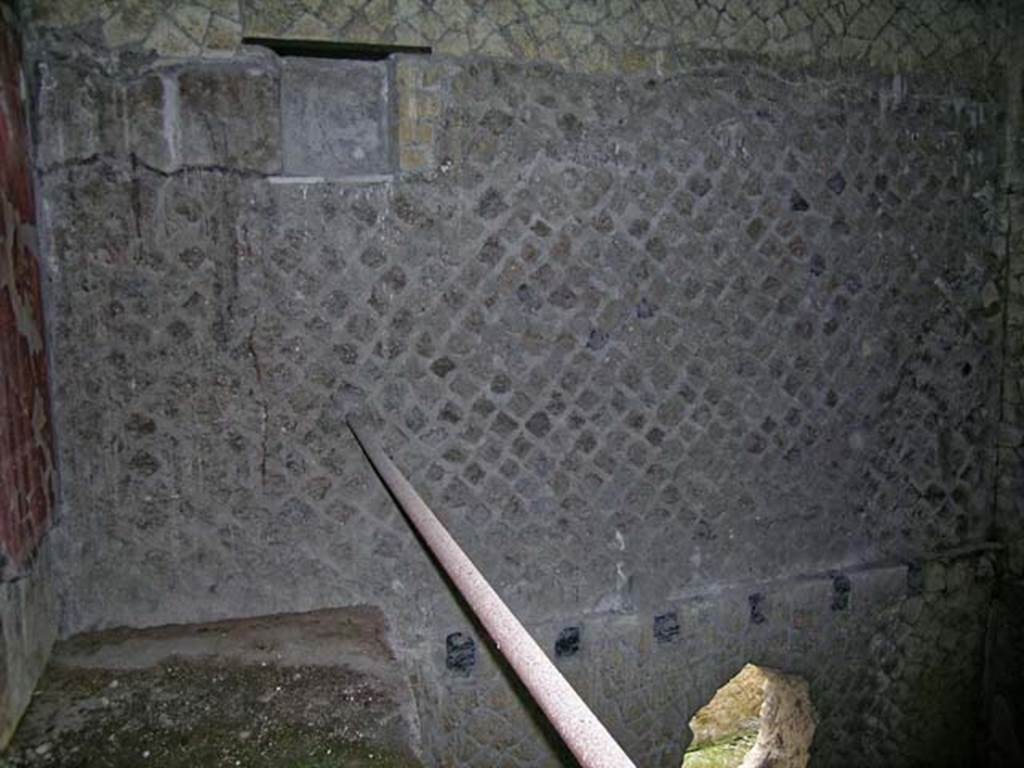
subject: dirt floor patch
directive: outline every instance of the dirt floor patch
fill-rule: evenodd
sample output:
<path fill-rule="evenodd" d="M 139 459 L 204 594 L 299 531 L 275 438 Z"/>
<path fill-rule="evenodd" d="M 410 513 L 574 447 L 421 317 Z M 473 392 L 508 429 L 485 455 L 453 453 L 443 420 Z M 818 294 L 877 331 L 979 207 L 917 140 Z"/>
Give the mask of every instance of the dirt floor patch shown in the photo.
<path fill-rule="evenodd" d="M 354 647 L 351 632 L 336 632 L 341 623 L 321 614 L 320 633 L 310 633 L 310 624 L 300 616 L 245 625 L 235 622 L 184 628 L 79 638 L 60 650 L 44 677 L 1 765 L 17 768 L 32 766 L 119 768 L 153 766 L 161 768 L 335 768 L 395 768 L 420 765 L 413 755 L 402 698 L 406 692 L 389 671 L 375 675 L 372 670 L 388 660 L 384 645 L 367 654 L 365 628 Z M 305 643 L 315 643 L 319 654 L 339 653 L 351 664 L 295 664 Z"/>

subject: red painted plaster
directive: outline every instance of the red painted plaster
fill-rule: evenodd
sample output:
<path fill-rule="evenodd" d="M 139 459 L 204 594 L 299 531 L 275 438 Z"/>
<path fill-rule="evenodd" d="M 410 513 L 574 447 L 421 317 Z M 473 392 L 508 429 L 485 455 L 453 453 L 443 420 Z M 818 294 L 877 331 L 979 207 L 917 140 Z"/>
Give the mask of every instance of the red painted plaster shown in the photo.
<path fill-rule="evenodd" d="M 24 106 L 21 96 L 21 56 L 18 38 L 6 18 L 0 18 L 0 553 L 3 559 L 2 577 L 9 578 L 22 574 L 52 520 L 55 480 L 40 270 L 38 260 L 30 150 Z"/>

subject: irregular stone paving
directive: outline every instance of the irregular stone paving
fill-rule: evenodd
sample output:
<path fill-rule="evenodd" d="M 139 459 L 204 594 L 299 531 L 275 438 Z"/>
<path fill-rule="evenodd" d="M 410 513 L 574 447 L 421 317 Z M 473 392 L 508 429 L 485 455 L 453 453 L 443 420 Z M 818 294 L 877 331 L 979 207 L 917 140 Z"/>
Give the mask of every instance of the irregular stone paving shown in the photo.
<path fill-rule="evenodd" d="M 1001 58 L 1004 38 L 1001 31 L 1007 12 L 1005 1 L 978 4 L 956 0 L 926 0 L 906 4 L 885 0 L 692 0 L 681 2 L 534 0 L 487 2 L 476 0 L 417 1 L 413 0 L 178 0 L 169 3 L 151 0 L 33 0 L 25 4 L 27 17 L 35 24 L 52 27 L 98 25 L 105 46 L 139 46 L 166 56 L 221 56 L 238 48 L 242 35 L 331 40 L 361 43 L 430 46 L 438 53 L 460 56 L 476 54 L 520 61 L 546 61 L 584 72 L 674 71 L 703 51 L 726 51 L 814 62 L 866 65 L 891 71 L 924 70 L 970 73 L 982 80 L 990 65 Z"/>

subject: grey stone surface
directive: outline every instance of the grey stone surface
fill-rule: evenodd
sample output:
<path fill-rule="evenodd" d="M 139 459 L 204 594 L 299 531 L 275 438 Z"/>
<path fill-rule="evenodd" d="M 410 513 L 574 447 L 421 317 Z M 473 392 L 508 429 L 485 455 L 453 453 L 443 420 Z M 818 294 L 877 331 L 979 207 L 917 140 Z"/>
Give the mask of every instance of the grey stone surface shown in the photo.
<path fill-rule="evenodd" d="M 877 68 L 886 72 L 932 71 L 950 75 L 965 75 L 986 86 L 1010 42 L 1002 27 L 1016 0 L 917 0 L 908 4 L 887 0 L 678 0 L 666 3 L 624 3 L 619 0 L 553 3 L 519 0 L 496 2 L 409 0 L 302 2 L 295 0 L 123 0 L 23 0 L 23 15 L 35 28 L 88 30 L 104 49 L 131 49 L 165 57 L 222 56 L 236 51 L 242 35 L 433 47 L 434 52 L 452 56 L 483 55 L 514 61 L 547 62 L 590 73 L 673 73 L 690 67 L 705 51 L 772 57 L 775 61 Z"/>
<path fill-rule="evenodd" d="M 748 662 L 806 677 L 818 719 L 810 764 L 816 766 L 972 765 L 976 743 L 968 726 L 982 702 L 977 670 L 985 644 L 985 616 L 977 609 L 988 600 L 992 583 L 974 558 L 965 564 L 973 578 L 959 590 L 949 590 L 919 603 L 904 595 L 905 568 L 880 568 L 862 572 L 852 583 L 858 598 L 848 615 L 828 611 L 829 581 L 826 577 L 769 584 L 776 609 L 766 625 L 749 625 L 745 590 L 723 589 L 670 603 L 684 628 L 678 643 L 660 644 L 651 636 L 649 620 L 635 614 L 605 615 L 587 620 L 587 651 L 562 670 L 639 765 L 679 766 L 689 736 L 686 726 L 693 714 Z M 543 727 L 524 717 L 520 728 L 509 729 L 498 714 L 518 706 L 491 651 L 482 658 L 471 684 L 450 680 L 437 707 L 446 713 L 448 754 L 458 755 L 455 761 L 479 766 L 504 757 L 516 765 L 573 765 L 571 760 L 554 758 Z M 558 635 L 558 624 L 544 623 L 531 627 L 543 645 Z"/>
<path fill-rule="evenodd" d="M 179 162 L 183 165 L 223 165 L 238 169 L 275 173 L 281 166 L 280 120 L 277 110 L 280 98 L 278 73 L 256 65 L 240 66 L 233 64 L 218 68 L 196 68 L 183 71 L 178 78 L 179 121 L 178 131 Z"/>
<path fill-rule="evenodd" d="M 38 66 L 36 122 L 40 139 L 36 162 L 44 170 L 58 165 L 79 164 L 101 158 L 116 158 L 123 163 L 137 162 L 159 172 L 172 172 L 183 167 L 220 167 L 242 172 L 278 173 L 281 167 L 281 134 L 279 110 L 279 77 L 275 66 L 257 62 L 145 70 L 125 79 L 112 78 L 101 69 L 60 62 L 43 62 Z"/>
<path fill-rule="evenodd" d="M 1000 225 L 1004 236 L 1006 278 L 1004 295 L 1006 332 L 1004 349 L 1003 390 L 1001 405 L 1002 424 L 999 442 L 999 465 L 998 526 L 1003 540 L 1010 546 L 1006 561 L 1008 576 L 1018 579 L 1024 578 L 1024 225 L 1024 93 L 1024 52 L 1017 50 L 1007 69 L 1007 108 L 1001 188 L 1005 190 L 1000 207 Z M 1024 30 L 1024 8 L 1017 10 L 1015 30 Z"/>
<path fill-rule="evenodd" d="M 37 131 L 41 138 L 36 158 L 37 165 L 45 169 L 55 165 L 86 161 L 104 155 L 130 154 L 141 162 L 162 170 L 173 170 L 175 152 L 174 137 L 166 135 L 166 128 L 175 123 L 176 83 L 173 77 L 163 78 L 155 73 L 120 83 L 104 76 L 94 68 L 55 62 L 44 62 L 37 73 Z"/>
<path fill-rule="evenodd" d="M 1024 223 L 1024 52 L 1017 46 L 1007 65 L 1006 84 L 1007 102 L 1001 187 L 1004 191 L 1000 207 L 1006 261 L 1005 292 L 1002 298 L 1006 333 L 1003 350 L 1003 383 L 1000 407 L 1001 423 L 998 452 L 997 532 L 1008 549 L 1000 564 L 1002 581 L 991 611 L 990 651 L 987 657 L 986 718 L 988 726 L 988 756 L 992 766 L 1000 768 L 1024 761 L 1024 643 L 1024 472 L 1024 235 L 1021 228 Z M 1024 30 L 1024 7 L 1017 7 L 1011 21 L 1011 27 L 1019 38 Z"/>
<path fill-rule="evenodd" d="M 993 606 L 988 663 L 986 712 L 988 757 L 993 768 L 1007 768 L 1020 763 L 1024 756 L 1024 675 L 1020 662 L 1024 649 L 1024 623 L 1020 619 L 1024 606 L 1024 582 L 1008 581 L 1002 588 Z"/>
<path fill-rule="evenodd" d="M 180 625 L 143 630 L 122 629 L 81 635 L 56 646 L 51 663 L 3 761 L 5 768 L 26 768 L 46 764 L 57 766 L 137 765 L 140 761 L 163 768 L 188 768 L 222 763 L 270 768 L 288 765 L 382 765 L 397 768 L 417 768 L 422 765 L 413 752 L 415 720 L 409 687 L 388 644 L 387 623 L 380 611 L 366 606 L 193 625 Z"/>
<path fill-rule="evenodd" d="M 392 171 L 391 127 L 388 91 L 388 66 L 386 62 L 348 61 L 342 60 L 289 58 L 282 62 L 281 102 L 283 133 L 284 173 L 303 176 L 338 176 L 386 173 Z"/>
<path fill-rule="evenodd" d="M 51 650 L 59 632 L 59 607 L 53 568 L 53 550 L 48 541 L 44 541 L 30 570 L 21 579 L 0 583 L 0 705 L 0 719 L 3 725 L 0 734 L 0 743 L 7 744 L 20 717 L 32 700 L 33 692 L 48 662 Z"/>
<path fill-rule="evenodd" d="M 558 662 L 641 765 L 679 765 L 689 716 L 748 661 L 805 676 L 821 719 L 812 754 L 819 765 L 965 764 L 971 755 L 973 714 L 981 708 L 981 661 L 993 566 L 983 554 L 953 560 L 939 553 L 983 541 L 992 524 L 1001 332 L 992 194 L 998 179 L 991 106 L 905 79 L 805 73 L 794 83 L 746 63 L 657 80 L 573 75 L 551 68 L 468 60 L 452 63 L 444 84 L 438 173 L 367 187 L 270 183 L 272 129 L 250 127 L 231 138 L 202 123 L 200 105 L 238 104 L 244 89 L 217 80 L 239 69 L 189 68 L 179 74 L 181 122 L 197 135 L 195 168 L 168 173 L 132 165 L 122 148 L 64 168 L 57 150 L 44 182 L 54 270 L 66 516 L 60 528 L 66 630 L 200 620 L 370 602 L 384 607 L 415 680 L 428 752 L 445 765 L 553 765 L 560 754 L 477 636 L 472 671 L 455 675 L 446 666 L 446 637 L 476 634 L 361 456 L 344 423 L 354 411 L 374 416 L 398 463 L 546 649 L 569 624 L 583 627 L 581 651 Z M 677 616 L 670 642 L 657 642 L 654 617 Z M 843 610 L 834 610 L 837 572 L 847 577 Z M 919 562 L 920 590 L 902 564 Z M 270 74 L 256 87 L 270 103 Z"/>
<path fill-rule="evenodd" d="M 105 132 L 103 104 L 112 100 L 101 96 L 97 91 L 100 86 L 96 81 L 85 78 L 79 70 L 59 64 L 43 63 L 37 76 L 39 86 L 36 111 L 37 122 L 43 132 L 36 159 L 41 166 L 48 167 L 58 162 L 94 156 L 111 149 L 104 137 Z"/>

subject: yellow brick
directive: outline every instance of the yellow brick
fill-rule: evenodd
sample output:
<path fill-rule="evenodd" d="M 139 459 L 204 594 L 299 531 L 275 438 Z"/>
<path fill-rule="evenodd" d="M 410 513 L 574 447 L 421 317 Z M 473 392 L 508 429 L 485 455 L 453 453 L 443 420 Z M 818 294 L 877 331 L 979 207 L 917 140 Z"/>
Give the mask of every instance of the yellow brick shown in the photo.
<path fill-rule="evenodd" d="M 440 85 L 443 72 L 442 66 L 429 65 L 421 69 L 421 88 L 426 89 L 432 89 L 436 88 Z"/>
<path fill-rule="evenodd" d="M 440 108 L 441 104 L 439 95 L 432 93 L 420 93 L 417 98 L 415 107 L 416 113 L 419 118 L 432 118 L 437 117 L 440 113 Z"/>
<path fill-rule="evenodd" d="M 415 117 L 417 110 L 417 91 L 410 89 L 399 90 L 398 95 L 398 109 L 399 115 Z"/>
<path fill-rule="evenodd" d="M 434 130 L 433 125 L 428 122 L 422 121 L 418 121 L 413 125 L 412 139 L 412 143 L 416 144 L 429 145 L 433 145 Z"/>
<path fill-rule="evenodd" d="M 407 171 L 423 170 L 432 164 L 432 152 L 426 148 L 409 145 L 403 145 L 400 149 L 400 165 L 402 170 Z"/>
<path fill-rule="evenodd" d="M 412 143 L 412 139 L 415 134 L 416 126 L 416 120 L 409 116 L 400 114 L 398 126 L 398 135 L 400 144 Z"/>
<path fill-rule="evenodd" d="M 652 72 L 657 70 L 655 53 L 647 51 L 634 49 L 624 51 L 620 63 L 621 71 L 626 74 L 634 74 L 648 72 Z"/>
<path fill-rule="evenodd" d="M 396 77 L 400 89 L 415 89 L 419 84 L 421 76 L 420 69 L 404 61 L 400 61 L 397 68 Z"/>

